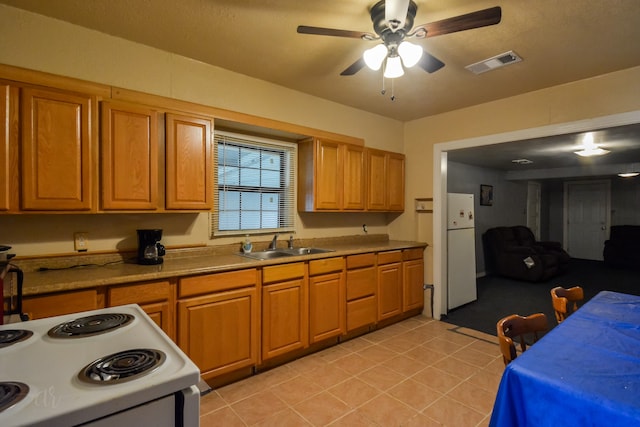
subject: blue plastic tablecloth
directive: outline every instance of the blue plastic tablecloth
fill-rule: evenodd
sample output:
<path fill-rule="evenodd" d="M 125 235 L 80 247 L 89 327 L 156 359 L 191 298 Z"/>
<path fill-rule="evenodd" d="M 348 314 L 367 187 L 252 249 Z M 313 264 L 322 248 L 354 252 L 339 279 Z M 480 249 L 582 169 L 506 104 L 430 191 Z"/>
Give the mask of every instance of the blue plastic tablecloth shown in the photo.
<path fill-rule="evenodd" d="M 489 427 L 548 426 L 640 426 L 640 296 L 604 291 L 597 295 L 507 366 L 501 380 Z"/>

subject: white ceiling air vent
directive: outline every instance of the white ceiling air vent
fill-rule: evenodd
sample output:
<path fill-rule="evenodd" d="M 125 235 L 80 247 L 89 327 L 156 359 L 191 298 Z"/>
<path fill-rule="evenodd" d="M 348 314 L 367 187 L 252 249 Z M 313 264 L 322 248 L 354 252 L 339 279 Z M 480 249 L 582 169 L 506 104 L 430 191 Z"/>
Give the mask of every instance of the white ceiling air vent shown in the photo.
<path fill-rule="evenodd" d="M 508 51 L 508 52 L 500 54 L 482 61 L 464 67 L 475 74 L 479 74 L 499 68 L 504 66 L 522 61 L 522 58 L 517 55 L 514 51 Z"/>

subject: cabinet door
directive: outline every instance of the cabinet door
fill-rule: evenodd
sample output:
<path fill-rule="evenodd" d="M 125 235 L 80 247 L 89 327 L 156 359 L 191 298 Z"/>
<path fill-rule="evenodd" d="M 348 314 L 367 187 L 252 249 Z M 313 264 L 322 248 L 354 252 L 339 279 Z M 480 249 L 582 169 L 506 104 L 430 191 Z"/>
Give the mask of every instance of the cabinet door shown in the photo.
<path fill-rule="evenodd" d="M 345 332 L 345 296 L 344 273 L 334 273 L 309 278 L 309 314 L 310 342 L 313 343 L 329 338 L 341 335 Z"/>
<path fill-rule="evenodd" d="M 154 210 L 158 208 L 158 133 L 157 112 L 147 107 L 115 102 L 102 102 L 102 127 L 101 153 L 102 167 L 102 208 L 106 210 Z"/>
<path fill-rule="evenodd" d="M 316 140 L 316 159 L 315 178 L 314 182 L 315 188 L 315 209 L 320 210 L 338 210 L 341 208 L 342 188 L 342 166 L 340 152 L 340 144 L 329 141 Z"/>
<path fill-rule="evenodd" d="M 10 104 L 10 87 L 7 85 L 0 85 L 0 211 L 7 211 L 10 207 L 10 202 L 9 198 L 11 190 L 10 163 L 10 126 L 9 122 Z"/>
<path fill-rule="evenodd" d="M 257 364 L 258 356 L 258 301 L 256 287 L 251 287 L 182 300 L 178 302 L 178 345 L 194 362 L 199 368 L 203 378 L 207 379 Z"/>
<path fill-rule="evenodd" d="M 423 288 L 424 272 L 424 263 L 422 259 L 417 259 L 403 262 L 403 289 L 404 293 L 403 298 L 403 312 L 413 309 L 424 307 L 424 292 Z"/>
<path fill-rule="evenodd" d="M 81 211 L 86 211 L 92 209 L 93 175 L 93 147 L 91 129 L 91 111 L 94 101 L 91 96 L 78 94 L 26 88 L 22 90 L 21 104 L 22 110 L 22 132 L 21 136 L 22 154 L 22 191 L 21 210 Z"/>
<path fill-rule="evenodd" d="M 308 298 L 305 285 L 305 279 L 295 279 L 290 281 L 263 286 L 262 291 L 262 356 L 263 360 L 282 355 L 291 351 L 308 347 Z"/>
<path fill-rule="evenodd" d="M 367 152 L 367 165 L 368 169 L 367 190 L 367 210 L 386 210 L 388 206 L 386 194 L 388 190 L 387 187 L 387 167 L 386 154 L 382 151 L 369 149 Z"/>
<path fill-rule="evenodd" d="M 404 173 L 405 156 L 397 153 L 388 153 L 388 177 L 387 181 L 388 185 L 387 189 L 388 201 L 388 209 L 391 211 L 404 211 L 404 194 L 405 172 Z"/>
<path fill-rule="evenodd" d="M 174 304 L 174 299 L 172 287 L 170 281 L 159 281 L 157 282 L 137 283 L 111 287 L 107 291 L 107 306 L 110 307 L 129 304 L 138 304 L 152 319 L 171 339 L 175 340 L 174 325 L 175 325 Z"/>
<path fill-rule="evenodd" d="M 383 320 L 402 313 L 402 263 L 397 262 L 384 265 L 378 267 L 378 320 Z"/>
<path fill-rule="evenodd" d="M 166 114 L 166 199 L 165 203 L 166 209 L 195 210 L 210 210 L 213 204 L 212 181 L 211 137 L 212 125 L 212 120 L 171 114 Z"/>
<path fill-rule="evenodd" d="M 343 147 L 343 153 L 344 175 L 342 184 L 344 190 L 342 207 L 346 210 L 358 210 L 362 211 L 366 208 L 365 201 L 365 193 L 366 173 L 364 147 L 360 146 L 345 144 Z"/>

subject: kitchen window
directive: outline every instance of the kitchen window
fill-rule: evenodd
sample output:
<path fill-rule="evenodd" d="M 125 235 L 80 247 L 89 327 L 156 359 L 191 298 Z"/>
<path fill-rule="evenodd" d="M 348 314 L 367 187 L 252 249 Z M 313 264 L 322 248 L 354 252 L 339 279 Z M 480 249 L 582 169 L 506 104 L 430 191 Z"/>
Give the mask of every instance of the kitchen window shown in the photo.
<path fill-rule="evenodd" d="M 214 210 L 211 223 L 212 236 L 288 232 L 294 231 L 295 201 L 295 186 L 297 145 L 290 143 L 249 136 L 216 131 L 214 138 L 215 166 L 216 174 L 214 186 Z"/>

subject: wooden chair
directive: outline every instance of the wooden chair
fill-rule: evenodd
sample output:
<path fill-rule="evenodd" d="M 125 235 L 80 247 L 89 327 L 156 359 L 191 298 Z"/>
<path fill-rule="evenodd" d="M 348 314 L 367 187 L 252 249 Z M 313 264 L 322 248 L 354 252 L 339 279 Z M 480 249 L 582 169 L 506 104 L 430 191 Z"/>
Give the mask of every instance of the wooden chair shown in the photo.
<path fill-rule="evenodd" d="M 584 293 L 582 287 L 577 286 L 567 289 L 560 287 L 556 287 L 550 290 L 552 302 L 558 324 L 564 320 L 579 307 L 577 303 L 584 299 Z"/>
<path fill-rule="evenodd" d="M 505 366 L 517 357 L 517 352 L 514 338 L 518 339 L 520 343 L 520 347 L 522 352 L 526 351 L 527 346 L 537 342 L 539 332 L 543 332 L 548 330 L 547 319 L 544 313 L 537 313 L 525 317 L 515 314 L 510 315 L 501 319 L 497 323 L 497 334 L 502 355 Z M 525 338 L 530 335 L 533 339 L 533 343 L 527 343 Z"/>

